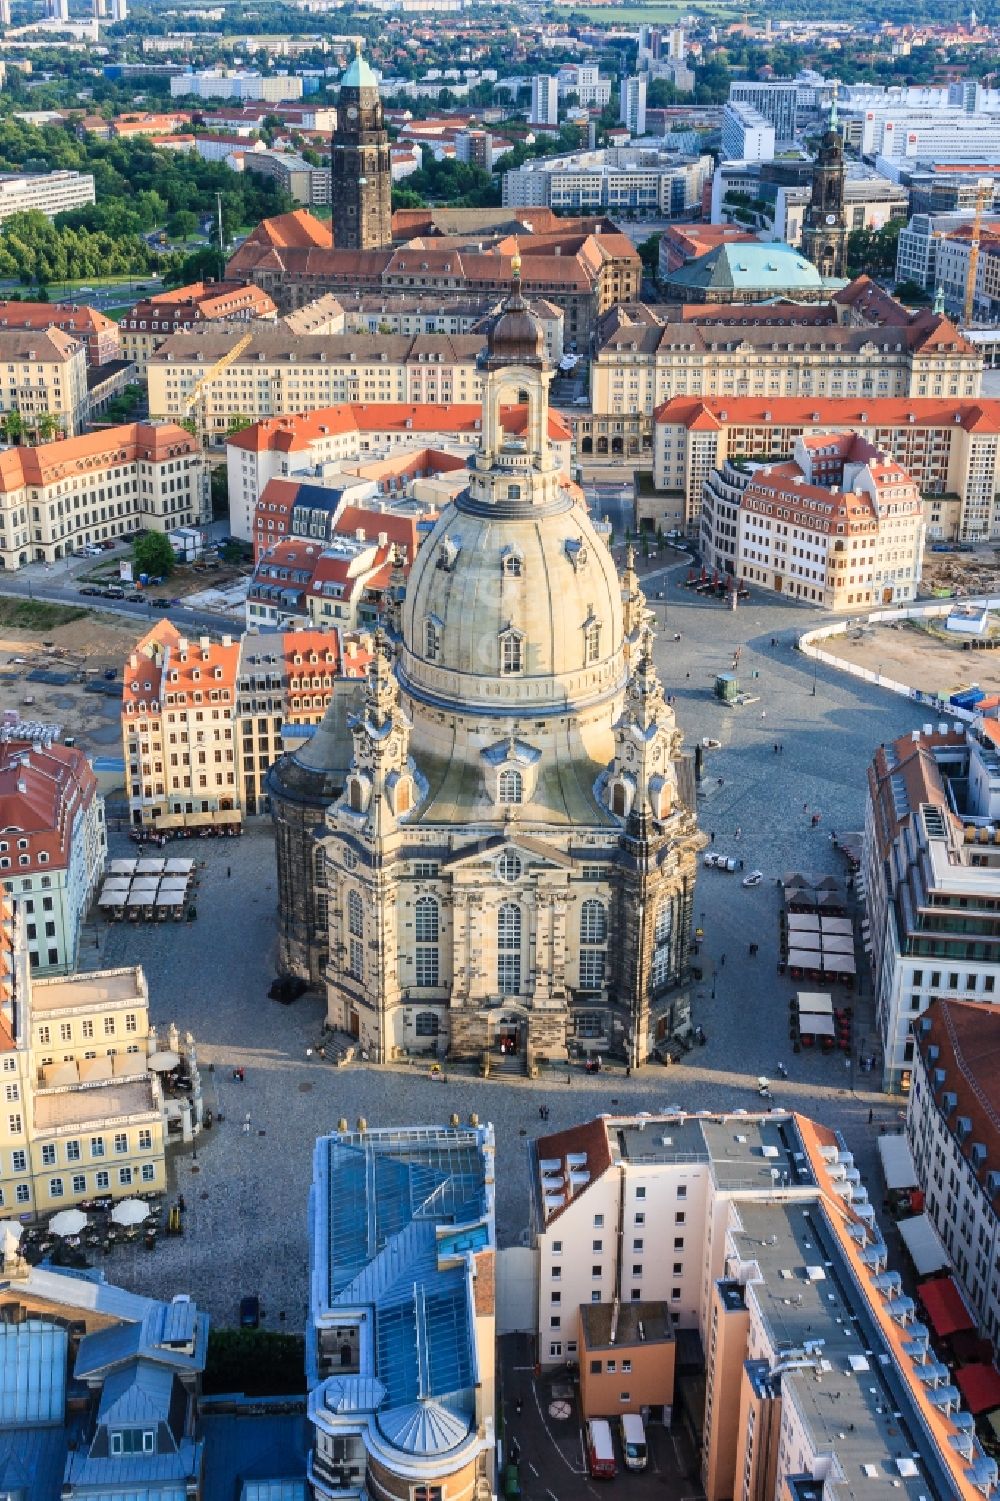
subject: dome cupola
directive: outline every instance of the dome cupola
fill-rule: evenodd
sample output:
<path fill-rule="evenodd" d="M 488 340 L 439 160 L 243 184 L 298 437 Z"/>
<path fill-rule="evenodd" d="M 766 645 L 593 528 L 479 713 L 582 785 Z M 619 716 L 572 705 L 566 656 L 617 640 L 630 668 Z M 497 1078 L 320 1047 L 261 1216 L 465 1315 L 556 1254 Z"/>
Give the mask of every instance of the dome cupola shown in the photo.
<path fill-rule="evenodd" d="M 512 365 L 540 367 L 545 363 L 544 333 L 540 324 L 524 301 L 521 290 L 521 257 L 516 249 L 511 264 L 512 282 L 511 289 L 500 311 L 491 321 L 488 327 L 487 347 L 483 361 L 487 368 Z"/>

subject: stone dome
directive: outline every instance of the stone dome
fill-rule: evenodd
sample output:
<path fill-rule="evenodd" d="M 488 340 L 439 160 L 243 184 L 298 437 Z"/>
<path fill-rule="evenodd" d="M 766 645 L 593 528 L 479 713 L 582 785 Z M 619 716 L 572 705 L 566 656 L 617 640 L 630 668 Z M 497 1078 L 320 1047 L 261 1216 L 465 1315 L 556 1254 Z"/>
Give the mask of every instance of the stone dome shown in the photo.
<path fill-rule="evenodd" d="M 480 507 L 467 493 L 446 508 L 413 563 L 403 606 L 399 674 L 402 688 L 414 701 L 414 719 L 422 702 L 461 716 L 514 715 L 525 720 L 610 703 L 623 689 L 626 673 L 620 580 L 607 546 L 595 532 L 585 506 L 562 487 L 545 506 Z"/>
<path fill-rule="evenodd" d="M 508 297 L 501 311 L 489 324 L 487 340 L 487 364 L 541 364 L 545 354 L 543 329 L 521 296 L 518 283 L 514 292 Z"/>

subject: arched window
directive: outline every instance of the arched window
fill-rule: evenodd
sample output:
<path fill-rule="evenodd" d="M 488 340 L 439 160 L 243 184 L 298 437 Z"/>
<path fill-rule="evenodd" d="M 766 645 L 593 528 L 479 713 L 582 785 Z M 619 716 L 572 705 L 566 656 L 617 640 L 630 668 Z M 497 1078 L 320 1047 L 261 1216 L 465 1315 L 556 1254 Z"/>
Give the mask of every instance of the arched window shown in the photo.
<path fill-rule="evenodd" d="M 580 943 L 579 976 L 580 988 L 584 990 L 599 990 L 604 982 L 608 933 L 608 923 L 607 910 L 603 902 L 597 899 L 588 899 L 582 905 L 580 915 Z"/>
<path fill-rule="evenodd" d="M 425 623 L 425 656 L 430 661 L 437 661 L 440 653 L 440 633 L 437 622 L 433 619 L 428 619 Z"/>
<path fill-rule="evenodd" d="M 440 1025 L 438 1013 L 430 1012 L 421 1012 L 416 1014 L 415 1023 L 415 1033 L 417 1037 L 426 1037 L 435 1038 L 439 1035 Z"/>
<path fill-rule="evenodd" d="M 587 627 L 584 634 L 585 656 L 585 666 L 598 662 L 600 655 L 600 634 L 601 628 L 599 622 L 594 622 Z"/>
<path fill-rule="evenodd" d="M 439 982 L 439 944 L 440 916 L 438 900 L 431 896 L 423 896 L 415 903 L 415 985 L 420 986 L 436 986 Z"/>
<path fill-rule="evenodd" d="M 614 785 L 612 791 L 612 812 L 619 817 L 624 817 L 626 812 L 626 793 L 623 784 L 619 782 Z"/>
<path fill-rule="evenodd" d="M 669 900 L 660 906 L 656 916 L 654 932 L 654 944 L 652 964 L 652 986 L 656 989 L 667 984 L 671 973 L 673 914 Z"/>
<path fill-rule="evenodd" d="M 362 786 L 359 778 L 351 777 L 349 784 L 349 806 L 352 811 L 362 811 L 363 805 L 363 795 Z"/>
<path fill-rule="evenodd" d="M 499 803 L 504 804 L 521 804 L 523 797 L 523 780 L 521 772 L 516 769 L 509 768 L 502 771 L 499 776 L 498 784 Z"/>
<path fill-rule="evenodd" d="M 523 564 L 522 558 L 514 552 L 508 552 L 503 556 L 502 569 L 507 576 L 518 577 L 522 576 Z M 509 493 L 514 499 L 521 493 L 519 487 L 510 487 Z"/>
<path fill-rule="evenodd" d="M 514 632 L 506 632 L 500 637 L 501 651 L 501 674 L 508 675 L 520 673 L 523 669 L 523 645 L 522 638 Z"/>
<path fill-rule="evenodd" d="M 355 890 L 348 893 L 347 906 L 349 946 L 348 961 L 348 972 L 354 977 L 360 980 L 364 979 L 364 911 L 361 897 Z"/>
<path fill-rule="evenodd" d="M 497 982 L 499 993 L 513 996 L 521 991 L 521 943 L 522 921 L 520 907 L 514 903 L 506 903 L 498 909 L 497 924 Z"/>
<path fill-rule="evenodd" d="M 512 883 L 518 880 L 522 873 L 522 863 L 520 858 L 513 850 L 508 850 L 500 857 L 496 867 L 496 872 L 498 879 L 506 883 Z"/>

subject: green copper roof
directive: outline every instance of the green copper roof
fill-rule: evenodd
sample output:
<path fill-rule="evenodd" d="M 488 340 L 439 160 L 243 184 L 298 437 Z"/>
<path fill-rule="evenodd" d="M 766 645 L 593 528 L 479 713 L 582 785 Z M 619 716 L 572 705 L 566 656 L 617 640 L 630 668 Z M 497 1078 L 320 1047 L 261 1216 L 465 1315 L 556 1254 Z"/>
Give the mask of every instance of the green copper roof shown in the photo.
<path fill-rule="evenodd" d="M 342 75 L 340 82 L 341 87 L 378 89 L 378 83 L 375 73 L 359 52 L 357 51 Z"/>
<path fill-rule="evenodd" d="M 765 291 L 820 288 L 822 280 L 815 266 L 798 251 L 780 242 L 764 242 L 757 244 L 740 243 L 723 245 L 669 275 L 671 286 L 732 290 L 761 289 Z"/>

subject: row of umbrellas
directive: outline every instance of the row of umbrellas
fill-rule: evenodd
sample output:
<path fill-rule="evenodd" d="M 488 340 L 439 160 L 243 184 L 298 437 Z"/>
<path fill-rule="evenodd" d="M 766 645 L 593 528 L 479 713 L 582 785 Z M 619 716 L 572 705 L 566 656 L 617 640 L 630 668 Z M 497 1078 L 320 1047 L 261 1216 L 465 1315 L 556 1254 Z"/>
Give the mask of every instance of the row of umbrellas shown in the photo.
<path fill-rule="evenodd" d="M 142 1223 L 153 1213 L 150 1205 L 139 1199 L 132 1198 L 121 1201 L 113 1207 L 110 1217 L 113 1223 L 125 1227 L 133 1227 Z M 47 1230 L 60 1237 L 79 1235 L 89 1223 L 88 1217 L 81 1209 L 69 1208 L 58 1212 L 49 1222 Z M 25 1227 L 17 1221 L 5 1220 L 0 1222 L 0 1240 L 12 1236 L 18 1241 Z"/>

